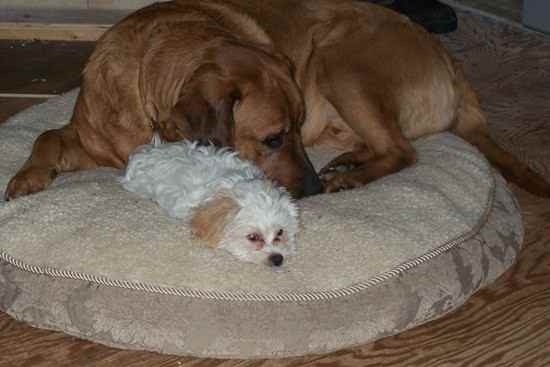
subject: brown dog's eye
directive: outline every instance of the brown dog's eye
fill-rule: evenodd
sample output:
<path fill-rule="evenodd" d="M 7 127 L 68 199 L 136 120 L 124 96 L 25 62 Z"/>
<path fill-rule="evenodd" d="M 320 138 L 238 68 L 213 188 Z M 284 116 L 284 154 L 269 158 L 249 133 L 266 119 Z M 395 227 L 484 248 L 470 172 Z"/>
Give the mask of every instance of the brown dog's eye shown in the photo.
<path fill-rule="evenodd" d="M 283 145 L 284 139 L 284 132 L 282 132 L 275 135 L 268 136 L 265 140 L 262 141 L 263 144 L 268 147 L 272 149 L 276 149 L 281 147 Z"/>

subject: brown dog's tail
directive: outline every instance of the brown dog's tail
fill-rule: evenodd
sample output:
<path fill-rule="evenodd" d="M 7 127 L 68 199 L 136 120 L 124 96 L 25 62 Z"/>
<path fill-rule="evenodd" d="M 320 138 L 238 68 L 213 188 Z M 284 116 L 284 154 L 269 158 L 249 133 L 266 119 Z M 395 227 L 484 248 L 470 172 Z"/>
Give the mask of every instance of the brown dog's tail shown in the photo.
<path fill-rule="evenodd" d="M 506 179 L 517 184 L 531 193 L 543 197 L 550 197 L 550 184 L 539 174 L 535 172 L 525 164 L 509 153 L 500 148 L 490 137 L 487 125 L 487 120 L 480 108 L 477 96 L 463 75 L 461 66 L 455 64 L 458 91 L 462 96 L 455 125 L 452 130 L 456 134 L 475 146 L 480 150 L 495 167 L 497 167 Z"/>
<path fill-rule="evenodd" d="M 460 136 L 478 148 L 488 159 L 493 165 L 497 167 L 506 179 L 513 182 L 535 195 L 543 197 L 550 197 L 550 184 L 539 174 L 534 171 L 511 154 L 505 151 L 497 145 L 489 136 L 479 133 L 466 136 Z"/>

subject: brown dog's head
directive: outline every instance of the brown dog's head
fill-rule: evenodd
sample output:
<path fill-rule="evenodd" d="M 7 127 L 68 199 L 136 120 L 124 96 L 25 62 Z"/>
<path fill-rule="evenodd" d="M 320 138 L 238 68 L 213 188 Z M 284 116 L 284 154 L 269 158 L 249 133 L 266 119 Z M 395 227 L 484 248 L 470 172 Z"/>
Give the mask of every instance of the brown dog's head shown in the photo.
<path fill-rule="evenodd" d="M 304 103 L 298 88 L 292 76 L 291 63 L 283 56 L 257 47 L 232 43 L 227 43 L 206 51 L 208 61 L 199 66 L 193 76 L 182 88 L 178 101 L 165 125 L 177 129 L 179 137 L 231 147 L 237 151 L 241 158 L 255 162 L 269 177 L 287 188 L 293 197 L 297 198 L 322 192 L 322 185 L 305 152 L 301 139 L 300 130 L 304 117 Z M 170 140 L 170 133 L 165 133 L 165 139 Z"/>

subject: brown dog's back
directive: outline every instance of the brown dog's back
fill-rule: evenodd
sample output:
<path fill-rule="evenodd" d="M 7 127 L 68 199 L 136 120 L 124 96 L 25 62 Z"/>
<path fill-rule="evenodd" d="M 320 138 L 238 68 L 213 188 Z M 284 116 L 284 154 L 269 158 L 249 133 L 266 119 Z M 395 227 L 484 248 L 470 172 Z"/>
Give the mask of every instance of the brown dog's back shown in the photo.
<path fill-rule="evenodd" d="M 46 132 L 37 139 L 29 159 L 9 183 L 5 196 L 9 199 L 43 190 L 59 173 L 98 166 L 123 167 L 130 152 L 137 146 L 148 142 L 156 129 L 165 138 L 217 141 L 233 147 L 246 159 L 254 160 L 268 176 L 281 183 L 297 196 L 318 193 L 322 186 L 303 150 L 302 140 L 309 144 L 322 142 L 343 148 L 346 152 L 334 161 L 334 165 L 348 164 L 352 169 L 346 172 L 336 171 L 326 182 L 325 191 L 361 186 L 414 163 L 416 156 L 410 141 L 425 135 L 450 130 L 478 147 L 505 176 L 535 194 L 550 197 L 550 184 L 524 164 L 500 148 L 490 139 L 486 122 L 475 94 L 439 41 L 406 18 L 385 8 L 364 2 L 341 0 L 284 0 L 270 1 L 246 0 L 179 0 L 155 4 L 134 13 L 108 31 L 100 41 L 84 73 L 83 83 L 71 123 L 59 129 Z"/>

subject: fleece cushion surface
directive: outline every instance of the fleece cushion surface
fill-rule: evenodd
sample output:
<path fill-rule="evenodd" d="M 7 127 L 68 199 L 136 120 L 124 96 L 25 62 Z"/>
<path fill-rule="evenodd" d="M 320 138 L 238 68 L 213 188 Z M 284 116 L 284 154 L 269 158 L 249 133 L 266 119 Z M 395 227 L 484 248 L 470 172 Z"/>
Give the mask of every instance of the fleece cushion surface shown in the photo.
<path fill-rule="evenodd" d="M 0 204 L 0 307 L 10 314 L 39 327 L 54 329 L 109 345 L 195 356 L 242 358 L 279 357 L 325 352 L 372 341 L 401 331 L 440 316 L 461 305 L 475 291 L 497 277 L 512 264 L 522 244 L 523 232 L 518 206 L 503 181 L 475 149 L 452 134 L 441 134 L 417 140 L 418 164 L 359 189 L 307 198 L 299 202 L 302 227 L 297 238 L 297 252 L 279 272 L 257 265 L 240 262 L 221 250 L 211 250 L 192 238 L 187 227 L 164 213 L 156 204 L 124 190 L 117 181 L 119 171 L 107 168 L 63 175 L 47 191 Z M 35 137 L 44 130 L 64 125 L 70 117 L 77 90 L 16 115 L 0 127 L 0 190 L 4 191 L 8 181 L 28 155 Z M 318 168 L 337 153 L 315 147 L 308 152 Z"/>

